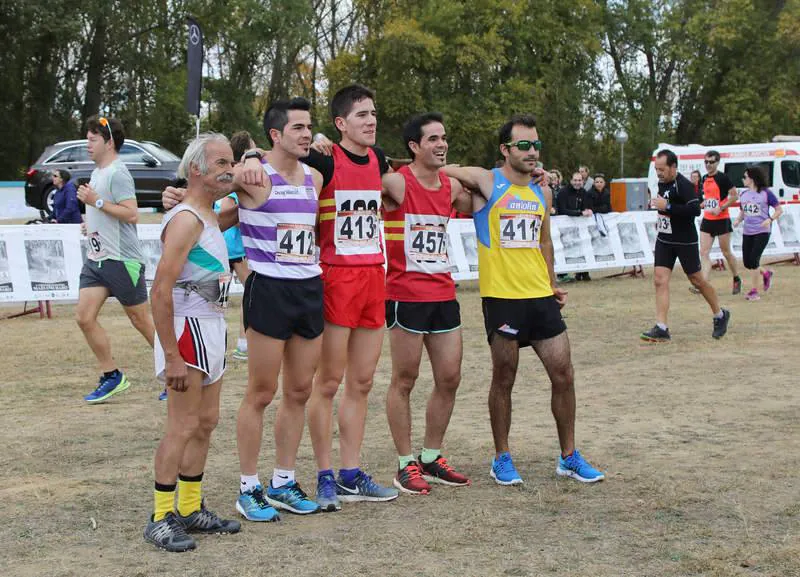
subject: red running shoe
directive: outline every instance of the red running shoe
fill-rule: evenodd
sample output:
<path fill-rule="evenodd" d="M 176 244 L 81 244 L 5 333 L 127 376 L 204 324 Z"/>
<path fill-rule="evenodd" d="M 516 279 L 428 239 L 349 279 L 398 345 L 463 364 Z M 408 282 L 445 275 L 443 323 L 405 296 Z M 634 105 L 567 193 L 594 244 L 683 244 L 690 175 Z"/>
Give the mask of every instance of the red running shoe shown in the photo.
<path fill-rule="evenodd" d="M 424 480 L 433 483 L 437 483 L 452 486 L 467 486 L 471 485 L 471 480 L 464 475 L 454 470 L 443 456 L 439 455 L 437 459 L 431 463 L 425 464 L 420 460 Z"/>
<path fill-rule="evenodd" d="M 394 486 L 401 491 L 405 493 L 417 495 L 426 495 L 430 493 L 431 487 L 427 481 L 423 478 L 421 466 L 415 461 L 413 461 L 405 467 L 399 470 L 393 482 Z"/>

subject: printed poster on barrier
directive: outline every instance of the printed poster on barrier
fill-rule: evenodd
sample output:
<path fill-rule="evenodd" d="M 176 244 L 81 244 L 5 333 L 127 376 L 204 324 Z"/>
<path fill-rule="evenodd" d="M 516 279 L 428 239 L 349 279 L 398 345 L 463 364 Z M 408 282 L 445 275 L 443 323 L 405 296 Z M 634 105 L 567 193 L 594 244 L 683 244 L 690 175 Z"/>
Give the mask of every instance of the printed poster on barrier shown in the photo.
<path fill-rule="evenodd" d="M 9 293 L 13 292 L 13 283 L 11 277 L 6 241 L 4 240 L 0 240 L 0 293 Z"/>
<path fill-rule="evenodd" d="M 593 221 L 587 227 L 590 236 L 593 255 L 595 263 L 606 263 L 613 262 L 616 258 L 611 239 L 611 235 L 615 233 L 616 227 L 616 220 L 609 215 L 595 214 Z"/>

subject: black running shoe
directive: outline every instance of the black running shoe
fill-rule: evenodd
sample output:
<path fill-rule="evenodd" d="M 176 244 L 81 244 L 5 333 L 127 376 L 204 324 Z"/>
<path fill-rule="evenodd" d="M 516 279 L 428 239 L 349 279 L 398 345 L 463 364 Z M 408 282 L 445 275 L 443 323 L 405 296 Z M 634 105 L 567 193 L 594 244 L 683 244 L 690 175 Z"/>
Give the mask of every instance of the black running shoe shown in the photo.
<path fill-rule="evenodd" d="M 158 547 L 169 552 L 183 552 L 196 549 L 196 544 L 193 538 L 187 534 L 186 530 L 174 513 L 170 512 L 164 518 L 159 521 L 154 521 L 152 516 L 144 531 L 144 540 Z"/>
<path fill-rule="evenodd" d="M 712 336 L 716 339 L 720 339 L 726 334 L 730 317 L 731 315 L 730 311 L 726 309 L 722 309 L 723 316 L 720 318 L 713 318 L 713 331 Z"/>
<path fill-rule="evenodd" d="M 672 339 L 668 329 L 661 329 L 658 325 L 654 325 L 650 330 L 645 332 L 641 333 L 640 338 L 645 341 L 657 343 L 668 342 Z"/>
<path fill-rule="evenodd" d="M 239 532 L 241 527 L 239 521 L 222 519 L 214 512 L 205 507 L 205 502 L 203 499 L 200 509 L 185 517 L 176 513 L 176 517 L 188 533 L 223 534 L 230 534 Z"/>
<path fill-rule="evenodd" d="M 737 295 L 741 293 L 742 287 L 742 281 L 740 277 L 736 276 L 733 280 L 733 284 L 732 293 L 733 295 Z"/>

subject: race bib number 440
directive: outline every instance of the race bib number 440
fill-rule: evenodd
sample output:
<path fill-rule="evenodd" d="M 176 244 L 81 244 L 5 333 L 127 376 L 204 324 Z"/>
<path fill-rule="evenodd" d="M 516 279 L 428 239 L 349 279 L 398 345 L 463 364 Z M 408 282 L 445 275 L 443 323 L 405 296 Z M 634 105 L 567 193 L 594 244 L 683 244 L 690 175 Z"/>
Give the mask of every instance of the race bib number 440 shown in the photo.
<path fill-rule="evenodd" d="M 431 215 L 418 215 L 406 214 L 405 225 L 405 242 L 406 264 L 407 270 L 432 274 L 444 273 L 448 271 L 447 236 L 447 229 L 448 217 Z"/>
<path fill-rule="evenodd" d="M 542 219 L 540 215 L 529 213 L 522 213 L 518 214 L 500 214 L 500 244 L 502 248 L 539 248 Z"/>
<path fill-rule="evenodd" d="M 277 226 L 277 236 L 276 259 L 277 262 L 312 264 L 316 263 L 315 244 L 315 235 L 313 226 L 304 224 L 286 223 L 279 223 Z"/>
<path fill-rule="evenodd" d="M 377 254 L 381 252 L 379 224 L 380 191 L 344 191 L 336 190 L 335 195 L 335 201 L 336 211 L 334 241 L 337 254 L 347 255 L 366 254 Z"/>

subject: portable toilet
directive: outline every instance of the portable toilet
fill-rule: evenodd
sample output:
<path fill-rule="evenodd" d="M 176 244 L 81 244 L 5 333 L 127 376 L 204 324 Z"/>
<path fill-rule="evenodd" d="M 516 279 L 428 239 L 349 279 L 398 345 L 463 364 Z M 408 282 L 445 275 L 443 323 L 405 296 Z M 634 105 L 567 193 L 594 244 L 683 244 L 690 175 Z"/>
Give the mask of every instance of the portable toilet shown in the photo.
<path fill-rule="evenodd" d="M 650 197 L 648 190 L 648 178 L 622 178 L 612 180 L 611 185 L 611 206 L 613 212 L 640 211 L 648 210 Z"/>

